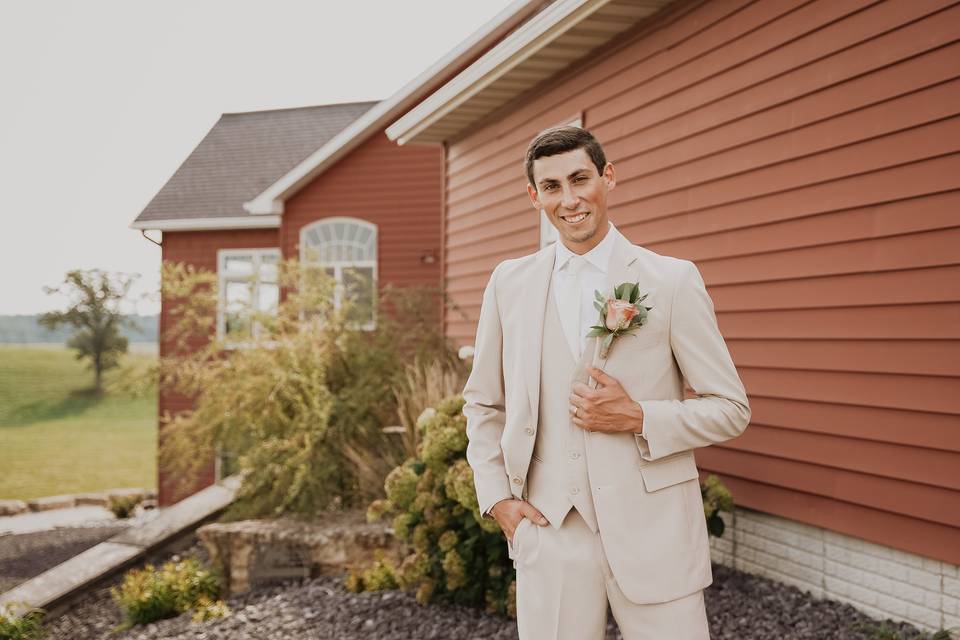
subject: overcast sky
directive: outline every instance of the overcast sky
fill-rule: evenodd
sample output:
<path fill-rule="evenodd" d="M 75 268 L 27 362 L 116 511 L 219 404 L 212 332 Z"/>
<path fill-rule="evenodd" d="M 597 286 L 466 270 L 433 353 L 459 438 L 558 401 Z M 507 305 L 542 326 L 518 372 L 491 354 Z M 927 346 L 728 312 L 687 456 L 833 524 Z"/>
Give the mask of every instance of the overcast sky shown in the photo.
<path fill-rule="evenodd" d="M 45 295 L 43 285 L 57 285 L 70 268 L 93 268 L 142 274 L 138 294 L 158 288 L 160 250 L 128 226 L 223 113 L 386 98 L 420 73 L 509 4 L 510 0 L 360 0 L 338 1 L 274 0 L 258 2 L 233 0 L 76 1 L 3 0 L 0 9 L 0 314 L 34 313 L 60 307 L 64 301 Z M 137 312 L 156 313 L 157 302 L 140 302 Z"/>

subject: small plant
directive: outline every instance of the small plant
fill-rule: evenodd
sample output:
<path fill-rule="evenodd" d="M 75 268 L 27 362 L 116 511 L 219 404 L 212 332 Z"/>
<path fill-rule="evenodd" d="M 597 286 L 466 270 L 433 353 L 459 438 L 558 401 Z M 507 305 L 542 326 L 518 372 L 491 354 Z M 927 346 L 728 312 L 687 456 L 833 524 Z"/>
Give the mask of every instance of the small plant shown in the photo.
<path fill-rule="evenodd" d="M 137 496 L 109 496 L 107 507 L 118 519 L 124 519 L 130 517 L 137 505 L 141 503 L 141 498 Z"/>
<path fill-rule="evenodd" d="M 367 569 L 351 568 L 346 578 L 345 587 L 350 591 L 356 593 L 367 591 L 391 590 L 399 587 L 397 580 L 397 567 L 390 559 L 385 557 L 381 550 L 376 550 L 375 555 L 375 561 Z"/>
<path fill-rule="evenodd" d="M 716 537 L 722 537 L 725 529 L 725 523 L 720 515 L 720 511 L 732 512 L 734 508 L 733 498 L 729 490 L 716 476 L 710 475 L 701 486 L 701 492 L 708 533 Z"/>
<path fill-rule="evenodd" d="M 866 633 L 871 640 L 951 640 L 957 637 L 952 630 L 941 629 L 933 633 L 922 633 L 918 635 L 907 633 L 896 626 L 890 626 L 886 621 L 878 625 L 874 623 L 860 623 L 856 625 L 855 630 Z"/>
<path fill-rule="evenodd" d="M 188 558 L 183 560 L 173 560 L 166 563 L 158 570 L 150 563 L 143 568 L 130 571 L 125 575 L 122 585 L 111 589 L 111 595 L 122 610 L 125 618 L 123 629 L 161 619 L 177 616 L 187 611 L 194 611 L 193 620 L 204 620 L 228 614 L 228 610 L 223 602 L 219 600 L 221 580 L 217 573 L 204 569 L 196 559 Z"/>
<path fill-rule="evenodd" d="M 42 609 L 28 608 L 21 616 L 15 616 L 9 605 L 0 610 L 0 640 L 38 640 L 46 636 L 42 624 L 44 613 Z"/>

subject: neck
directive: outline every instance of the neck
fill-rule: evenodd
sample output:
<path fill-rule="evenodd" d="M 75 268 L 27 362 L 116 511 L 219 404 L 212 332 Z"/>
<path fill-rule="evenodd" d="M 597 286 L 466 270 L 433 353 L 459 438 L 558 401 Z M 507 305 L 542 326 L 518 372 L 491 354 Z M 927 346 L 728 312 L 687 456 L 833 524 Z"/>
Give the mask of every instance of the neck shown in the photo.
<path fill-rule="evenodd" d="M 610 231 L 610 226 L 609 223 L 591 237 L 579 243 L 571 243 L 562 238 L 561 241 L 566 248 L 577 255 L 583 255 L 588 252 L 601 243 L 606 236 Z"/>

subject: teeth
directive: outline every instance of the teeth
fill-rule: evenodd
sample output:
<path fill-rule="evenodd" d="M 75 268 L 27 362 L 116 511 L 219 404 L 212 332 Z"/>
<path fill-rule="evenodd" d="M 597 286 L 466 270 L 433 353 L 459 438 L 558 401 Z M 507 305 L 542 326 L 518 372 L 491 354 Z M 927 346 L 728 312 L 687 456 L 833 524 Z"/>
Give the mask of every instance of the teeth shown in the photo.
<path fill-rule="evenodd" d="M 564 218 L 570 223 L 575 223 L 580 221 L 584 218 L 585 218 L 587 214 L 583 213 L 578 215 L 574 217 L 570 217 Z"/>

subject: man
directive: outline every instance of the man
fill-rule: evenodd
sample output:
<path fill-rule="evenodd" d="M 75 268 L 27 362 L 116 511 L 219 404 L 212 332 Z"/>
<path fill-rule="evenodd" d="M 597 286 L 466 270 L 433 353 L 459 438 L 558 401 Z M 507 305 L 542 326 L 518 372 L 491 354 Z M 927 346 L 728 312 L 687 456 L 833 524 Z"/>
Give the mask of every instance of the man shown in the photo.
<path fill-rule="evenodd" d="M 518 629 L 522 640 L 565 638 L 583 640 L 603 638 L 608 602 L 626 640 L 697 640 L 709 637 L 702 592 L 712 581 L 708 542 L 693 449 L 736 437 L 751 418 L 746 394 L 716 324 L 713 306 L 697 268 L 689 261 L 663 256 L 629 242 L 608 220 L 607 193 L 616 185 L 614 168 L 591 133 L 575 126 L 544 131 L 530 143 L 526 156 L 527 189 L 534 209 L 543 211 L 558 230 L 559 240 L 531 255 L 502 262 L 494 269 L 484 293 L 475 346 L 473 368 L 463 391 L 469 442 L 466 456 L 473 470 L 481 514 L 498 520 L 517 570 Z M 606 355 L 600 347 L 603 336 L 585 337 L 600 320 L 594 304 L 596 289 L 608 301 L 620 283 L 636 283 L 647 296 L 640 304 L 651 308 L 645 323 L 615 338 Z M 697 396 L 683 400 L 684 379 Z"/>

